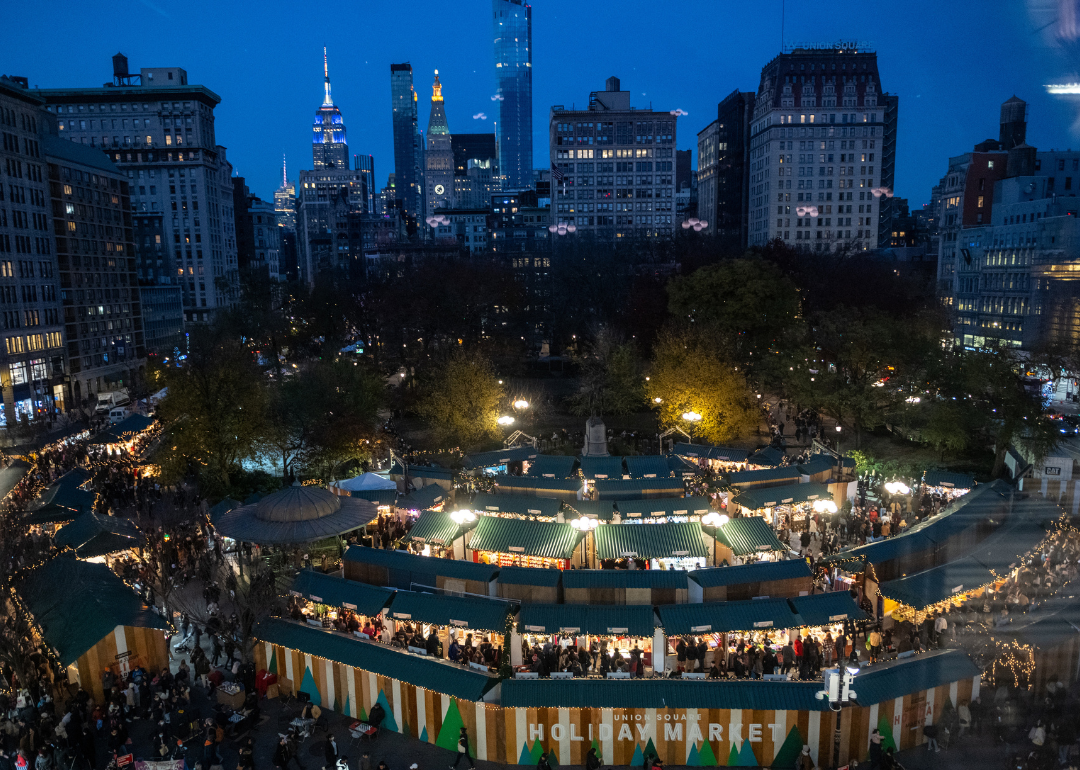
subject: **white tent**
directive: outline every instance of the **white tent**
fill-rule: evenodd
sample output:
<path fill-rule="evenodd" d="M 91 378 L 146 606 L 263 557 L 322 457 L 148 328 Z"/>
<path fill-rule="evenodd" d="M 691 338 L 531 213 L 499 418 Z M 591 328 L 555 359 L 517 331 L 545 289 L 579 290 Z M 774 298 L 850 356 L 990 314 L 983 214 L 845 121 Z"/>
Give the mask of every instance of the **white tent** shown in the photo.
<path fill-rule="evenodd" d="M 334 486 L 341 490 L 350 492 L 355 491 L 369 490 L 396 489 L 397 486 L 395 482 L 383 476 L 373 473 L 365 473 L 359 476 L 334 482 Z"/>

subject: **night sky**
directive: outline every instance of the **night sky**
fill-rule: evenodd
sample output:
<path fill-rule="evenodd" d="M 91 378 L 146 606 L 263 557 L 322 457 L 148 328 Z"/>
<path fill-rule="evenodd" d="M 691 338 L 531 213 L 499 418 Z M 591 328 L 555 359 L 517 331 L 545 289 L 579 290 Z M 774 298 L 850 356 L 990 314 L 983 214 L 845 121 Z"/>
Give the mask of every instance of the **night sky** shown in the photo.
<path fill-rule="evenodd" d="M 322 46 L 328 47 L 334 99 L 345 115 L 351 153 L 373 154 L 379 188 L 392 170 L 389 63 L 411 61 L 420 102 L 420 125 L 426 130 L 433 69 L 440 69 L 451 132 L 491 131 L 496 114 L 490 7 L 488 0 L 388 2 L 234 2 L 129 0 L 120 6 L 62 2 L 8 3 L 0 30 L 0 73 L 27 76 L 32 87 L 98 86 L 111 78 L 111 54 L 125 52 L 135 73 L 142 66 L 182 66 L 193 83 L 204 84 L 223 98 L 216 112 L 217 141 L 228 148 L 228 157 L 256 194 L 269 199 L 279 183 L 282 152 L 287 154 L 291 178 L 311 165 L 310 126 L 322 96 Z M 944 173 L 948 158 L 997 133 L 999 103 L 1015 93 L 1029 102 L 1029 143 L 1043 149 L 1076 146 L 1080 97 L 1049 97 L 1044 84 L 1080 81 L 1077 31 L 1068 26 L 1057 6 L 1075 6 L 1077 0 L 1030 0 L 1022 2 L 915 2 L 886 4 L 837 0 L 826 4 L 787 1 L 785 41 L 867 40 L 877 49 L 883 89 L 901 96 L 895 191 L 916 206 L 928 201 L 931 187 Z M 545 165 L 549 106 L 583 104 L 610 74 L 620 77 L 635 106 L 685 110 L 689 115 L 678 119 L 678 148 L 696 148 L 696 133 L 715 117 L 716 103 L 734 89 L 756 90 L 762 66 L 780 51 L 781 0 L 741 3 L 713 0 L 670 2 L 536 0 L 533 6 L 535 166 Z"/>

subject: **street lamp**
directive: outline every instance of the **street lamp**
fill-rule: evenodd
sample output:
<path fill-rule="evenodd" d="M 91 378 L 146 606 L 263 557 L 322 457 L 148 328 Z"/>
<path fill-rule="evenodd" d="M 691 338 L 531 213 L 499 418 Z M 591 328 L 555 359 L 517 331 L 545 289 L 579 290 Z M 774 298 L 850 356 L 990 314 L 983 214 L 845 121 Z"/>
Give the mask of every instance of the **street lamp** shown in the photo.
<path fill-rule="evenodd" d="M 834 735 L 832 766 L 836 768 L 839 764 L 839 759 L 842 731 L 842 708 L 857 704 L 857 694 L 852 688 L 853 680 L 860 670 L 856 662 L 845 666 L 842 662 L 839 668 L 826 670 L 822 672 L 826 688 L 815 693 L 815 697 L 820 700 L 828 699 L 830 710 L 837 712 L 836 725 Z"/>
<path fill-rule="evenodd" d="M 844 468 L 841 440 L 842 426 L 838 424 L 835 427 L 837 435 L 837 451 L 839 455 L 839 462 L 840 468 L 839 472 L 841 481 L 843 481 L 845 473 Z"/>
<path fill-rule="evenodd" d="M 524 399 L 519 399 L 514 401 L 512 405 L 516 410 L 526 410 L 529 406 L 529 402 Z"/>
<path fill-rule="evenodd" d="M 658 397 L 654 397 L 653 400 L 654 404 L 658 404 L 662 403 L 662 398 Z"/>
<path fill-rule="evenodd" d="M 497 423 L 502 426 L 509 426 L 513 424 L 516 420 L 511 416 L 507 415 L 503 415 L 497 419 Z"/>
<path fill-rule="evenodd" d="M 689 422 L 694 423 L 699 422 L 702 418 L 700 414 L 692 411 L 682 413 L 681 418 Z"/>

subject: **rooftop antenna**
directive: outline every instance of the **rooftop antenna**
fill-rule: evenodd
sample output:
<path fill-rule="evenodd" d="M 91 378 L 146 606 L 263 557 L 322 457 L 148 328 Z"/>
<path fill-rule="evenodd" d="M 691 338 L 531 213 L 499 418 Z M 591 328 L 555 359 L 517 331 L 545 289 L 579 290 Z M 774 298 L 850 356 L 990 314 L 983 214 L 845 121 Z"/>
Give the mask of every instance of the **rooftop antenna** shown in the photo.
<path fill-rule="evenodd" d="M 287 171 L 286 160 L 286 156 L 283 152 L 283 187 L 287 185 Z"/>
<path fill-rule="evenodd" d="M 330 80 L 328 74 L 327 50 L 324 46 L 324 103 L 326 105 L 332 105 Z"/>

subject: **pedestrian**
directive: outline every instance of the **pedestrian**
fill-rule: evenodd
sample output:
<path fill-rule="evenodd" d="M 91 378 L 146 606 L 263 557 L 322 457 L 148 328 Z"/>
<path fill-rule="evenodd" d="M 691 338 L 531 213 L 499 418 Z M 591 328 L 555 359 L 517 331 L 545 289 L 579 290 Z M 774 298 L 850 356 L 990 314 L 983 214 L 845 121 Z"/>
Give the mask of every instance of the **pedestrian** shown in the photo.
<path fill-rule="evenodd" d="M 804 745 L 799 758 L 796 763 L 796 770 L 814 770 L 814 763 L 810 753 L 810 748 L 808 745 Z"/>
<path fill-rule="evenodd" d="M 325 753 L 326 767 L 331 769 L 335 767 L 340 756 L 340 751 L 333 733 L 327 735 L 327 742 L 325 748 Z"/>
<path fill-rule="evenodd" d="M 927 751 L 941 752 L 937 741 L 938 729 L 936 725 L 931 724 L 924 726 L 923 731 L 924 736 L 927 740 Z"/>
<path fill-rule="evenodd" d="M 460 729 L 457 746 L 457 755 L 454 762 L 450 767 L 455 769 L 462 758 L 466 758 L 471 768 L 475 768 L 475 764 L 470 754 L 469 743 L 467 732 L 467 728 L 463 726 Z"/>
<path fill-rule="evenodd" d="M 876 727 L 871 734 L 869 752 L 870 770 L 879 770 L 882 758 L 882 736 Z"/>
<path fill-rule="evenodd" d="M 585 770 L 599 770 L 601 764 L 599 759 L 596 754 L 596 750 L 594 747 L 590 747 L 585 758 Z"/>

